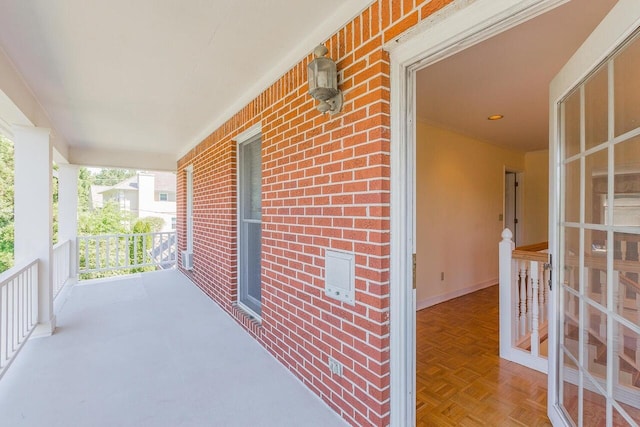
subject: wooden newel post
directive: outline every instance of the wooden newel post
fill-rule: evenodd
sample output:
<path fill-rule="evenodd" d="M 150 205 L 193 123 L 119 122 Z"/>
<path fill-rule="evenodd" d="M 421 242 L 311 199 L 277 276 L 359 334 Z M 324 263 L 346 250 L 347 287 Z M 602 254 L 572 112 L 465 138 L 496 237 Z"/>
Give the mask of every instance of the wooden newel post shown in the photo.
<path fill-rule="evenodd" d="M 512 268 L 512 252 L 515 246 L 512 238 L 514 234 L 506 227 L 502 233 L 502 240 L 499 244 L 499 307 L 500 317 L 499 321 L 500 331 L 500 357 L 509 359 L 508 354 L 512 348 L 513 342 L 512 332 L 517 318 L 514 309 L 517 310 L 514 292 L 512 285 L 514 281 L 513 275 L 518 273 Z"/>

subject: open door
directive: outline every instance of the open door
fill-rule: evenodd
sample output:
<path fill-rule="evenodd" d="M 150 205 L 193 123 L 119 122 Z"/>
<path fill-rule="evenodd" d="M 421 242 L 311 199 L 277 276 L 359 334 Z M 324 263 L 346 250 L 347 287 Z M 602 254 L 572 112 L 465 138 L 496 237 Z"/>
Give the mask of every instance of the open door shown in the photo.
<path fill-rule="evenodd" d="M 640 30 L 640 0 L 620 0 L 550 84 L 550 249 L 555 260 L 549 334 L 549 417 L 554 425 L 605 426 L 640 424 L 640 266 L 638 254 L 640 242 Z"/>

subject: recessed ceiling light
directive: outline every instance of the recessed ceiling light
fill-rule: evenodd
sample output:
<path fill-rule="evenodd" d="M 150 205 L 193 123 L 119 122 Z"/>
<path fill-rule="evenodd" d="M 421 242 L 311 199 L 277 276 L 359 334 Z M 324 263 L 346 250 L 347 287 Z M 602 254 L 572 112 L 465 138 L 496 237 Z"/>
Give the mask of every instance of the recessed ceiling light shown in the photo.
<path fill-rule="evenodd" d="M 504 116 L 500 114 L 494 114 L 496 115 L 492 115 L 488 116 L 488 120 L 489 120 L 493 121 L 502 119 Z"/>

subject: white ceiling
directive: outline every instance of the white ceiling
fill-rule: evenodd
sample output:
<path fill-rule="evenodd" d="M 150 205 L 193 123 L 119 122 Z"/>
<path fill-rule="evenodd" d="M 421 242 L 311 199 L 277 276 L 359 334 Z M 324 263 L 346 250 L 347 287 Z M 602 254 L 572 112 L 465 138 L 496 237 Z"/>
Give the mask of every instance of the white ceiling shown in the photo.
<path fill-rule="evenodd" d="M 159 0 L 0 0 L 0 45 L 48 115 L 57 134 L 69 144 L 69 153 L 89 164 L 99 165 L 106 153 L 119 153 L 121 159 L 127 151 L 143 157 L 147 154 L 170 155 L 176 160 L 290 68 L 311 52 L 315 46 L 361 11 L 372 0 L 185 0 L 181 1 Z"/>
<path fill-rule="evenodd" d="M 417 85 L 417 115 L 419 119 L 496 145 L 524 151 L 530 151 L 548 148 L 548 91 L 551 80 L 615 3 L 617 0 L 574 0 L 545 14 L 474 46 L 418 72 Z M 487 116 L 500 113 L 505 117 L 498 121 L 488 121 Z"/>

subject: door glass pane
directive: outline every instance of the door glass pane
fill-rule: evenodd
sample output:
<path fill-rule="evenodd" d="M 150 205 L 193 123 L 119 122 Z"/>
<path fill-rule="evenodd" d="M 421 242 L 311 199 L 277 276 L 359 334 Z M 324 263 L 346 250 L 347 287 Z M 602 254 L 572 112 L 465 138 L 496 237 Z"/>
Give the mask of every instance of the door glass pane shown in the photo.
<path fill-rule="evenodd" d="M 577 154 L 580 152 L 580 92 L 578 89 L 564 101 L 562 107 L 564 111 L 565 120 L 562 124 L 562 132 L 564 144 L 564 159 L 568 158 Z"/>
<path fill-rule="evenodd" d="M 566 222 L 579 222 L 580 218 L 580 159 L 571 162 L 565 166 L 564 207 L 565 207 L 564 216 Z"/>
<path fill-rule="evenodd" d="M 579 298 L 571 292 L 563 292 L 564 298 L 564 313 L 563 336 L 563 344 L 565 347 L 565 351 L 573 356 L 577 361 L 579 358 L 579 331 L 578 327 L 579 311 Z"/>
<path fill-rule="evenodd" d="M 585 230 L 585 242 L 584 271 L 585 287 L 584 291 L 587 297 L 596 302 L 601 304 L 606 308 L 607 294 L 606 290 L 607 280 L 607 272 L 606 247 L 602 250 L 598 242 L 606 242 L 606 232 L 591 230 Z"/>
<path fill-rule="evenodd" d="M 637 398 L 640 394 L 640 384 L 638 366 L 640 351 L 640 335 L 626 326 L 618 322 L 614 322 L 614 331 L 616 331 L 619 338 L 614 344 L 614 354 L 617 359 L 615 365 L 618 368 L 614 372 L 618 379 L 614 382 L 613 392 L 615 400 L 630 417 L 640 423 L 640 399 Z"/>
<path fill-rule="evenodd" d="M 592 377 L 598 380 L 606 381 L 607 367 L 607 315 L 596 307 L 590 304 L 585 305 L 586 312 L 585 345 L 585 367 Z"/>
<path fill-rule="evenodd" d="M 604 149 L 585 157 L 585 222 L 591 224 L 606 224 L 606 205 L 608 189 L 608 150 Z"/>
<path fill-rule="evenodd" d="M 578 423 L 578 414 L 579 410 L 578 401 L 579 397 L 578 392 L 579 375 L 577 367 L 571 358 L 564 352 L 562 372 L 563 378 L 562 388 L 563 386 L 563 398 L 562 402 L 567 413 L 571 420 L 577 425 Z"/>
<path fill-rule="evenodd" d="M 620 250 L 616 252 L 616 256 L 614 260 L 614 300 L 616 311 L 620 316 L 635 324 L 640 324 L 640 263 L 638 263 L 638 251 L 640 236 L 634 234 L 620 233 L 615 233 L 613 238 Z"/>
<path fill-rule="evenodd" d="M 607 68 L 603 68 L 587 81 L 585 85 L 585 137 L 586 149 L 589 149 L 608 140 L 608 101 L 607 97 L 608 87 L 608 77 Z"/>
<path fill-rule="evenodd" d="M 640 126 L 640 104 L 638 101 L 638 93 L 640 93 L 640 80 L 638 77 L 640 74 L 640 40 L 637 38 L 624 48 L 614 59 L 614 69 L 615 133 L 616 136 L 623 134 Z"/>
<path fill-rule="evenodd" d="M 579 229 L 570 227 L 566 227 L 564 230 L 564 266 L 565 264 L 564 273 L 564 285 L 572 288 L 578 291 L 579 289 L 579 256 L 580 250 Z"/>
<path fill-rule="evenodd" d="M 621 226 L 640 226 L 640 171 L 638 160 L 640 157 L 640 137 L 636 137 L 617 144 L 614 149 L 615 167 L 614 191 L 613 224 Z"/>
<path fill-rule="evenodd" d="M 606 399 L 592 381 L 585 376 L 584 378 L 583 397 L 583 427 L 599 427 L 606 426 Z"/>

